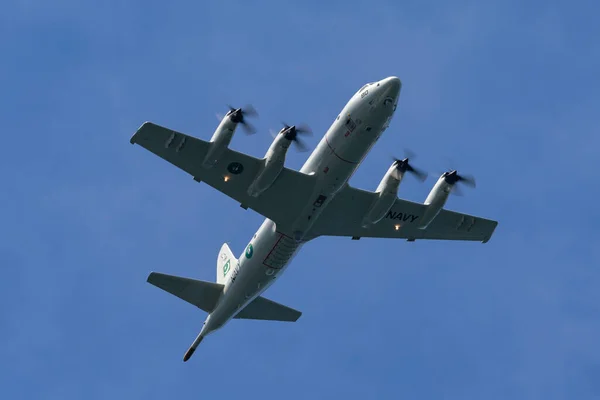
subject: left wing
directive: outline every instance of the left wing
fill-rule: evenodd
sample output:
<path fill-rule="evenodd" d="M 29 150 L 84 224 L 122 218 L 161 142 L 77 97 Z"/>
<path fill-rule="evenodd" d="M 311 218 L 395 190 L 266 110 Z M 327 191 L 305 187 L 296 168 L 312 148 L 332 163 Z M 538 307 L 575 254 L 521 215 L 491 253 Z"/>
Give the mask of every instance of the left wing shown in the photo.
<path fill-rule="evenodd" d="M 334 198 L 315 223 L 309 234 L 310 237 L 323 236 L 346 236 L 356 238 L 364 237 L 393 238 L 406 239 L 410 241 L 421 239 L 476 241 L 487 242 L 491 237 L 498 223 L 492 220 L 442 209 L 435 219 L 423 230 L 418 228 L 419 223 L 427 207 L 426 205 L 397 198 L 390 211 L 377 223 L 367 228 L 361 226 L 362 219 L 378 195 L 374 193 L 346 186 Z"/>
<path fill-rule="evenodd" d="M 155 272 L 151 272 L 147 278 L 147 282 L 209 313 L 213 311 L 223 291 L 224 285 L 216 283 L 198 280 Z"/>
<path fill-rule="evenodd" d="M 237 201 L 242 205 L 250 208 L 279 225 L 286 226 L 292 223 L 295 216 L 294 210 L 300 210 L 307 203 L 315 185 L 314 177 L 290 169 L 284 168 L 271 187 L 255 198 L 248 195 L 247 190 L 262 165 L 263 160 L 229 149 L 225 150 L 216 165 L 209 169 L 204 169 L 201 165 L 211 143 L 146 121 L 137 131 L 130 140 L 131 144 L 137 144 L 143 147 L 193 176 L 196 181 L 202 181 Z"/>

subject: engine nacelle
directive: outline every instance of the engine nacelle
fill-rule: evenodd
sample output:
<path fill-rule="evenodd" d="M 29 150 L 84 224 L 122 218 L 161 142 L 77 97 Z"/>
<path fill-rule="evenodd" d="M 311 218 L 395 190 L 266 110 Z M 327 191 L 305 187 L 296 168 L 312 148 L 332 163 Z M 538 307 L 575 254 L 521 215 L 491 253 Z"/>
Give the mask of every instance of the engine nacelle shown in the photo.
<path fill-rule="evenodd" d="M 364 227 L 378 223 L 389 211 L 396 200 L 400 183 L 404 175 L 404 172 L 398 170 L 394 164 L 392 164 L 382 179 L 376 190 L 378 197 L 371 206 L 365 217 L 363 218 L 362 225 Z"/>
<path fill-rule="evenodd" d="M 280 174 L 283 169 L 286 155 L 291 143 L 284 135 L 278 134 L 265 155 L 262 166 L 258 172 L 254 180 L 247 190 L 248 194 L 253 197 L 256 197 L 269 188 Z"/>
<path fill-rule="evenodd" d="M 238 124 L 230 118 L 231 110 L 221 121 L 210 140 L 210 143 L 208 151 L 202 163 L 203 168 L 211 168 L 217 163 L 226 148 L 227 149 L 232 139 L 234 133 Z"/>
<path fill-rule="evenodd" d="M 444 206 L 452 189 L 453 185 L 446 182 L 446 174 L 442 174 L 430 192 L 424 203 L 427 207 L 419 226 L 420 229 L 426 229 L 427 227 L 434 219 L 437 216 Z"/>

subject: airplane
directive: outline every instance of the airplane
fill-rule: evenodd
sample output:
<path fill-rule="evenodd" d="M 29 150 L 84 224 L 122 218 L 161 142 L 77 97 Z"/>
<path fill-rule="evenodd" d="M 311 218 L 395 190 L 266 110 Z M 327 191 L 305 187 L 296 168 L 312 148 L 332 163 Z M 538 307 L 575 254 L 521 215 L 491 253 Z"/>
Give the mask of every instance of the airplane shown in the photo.
<path fill-rule="evenodd" d="M 448 240 L 488 242 L 497 226 L 497 221 L 443 209 L 450 194 L 459 182 L 474 186 L 474 180 L 454 170 L 443 172 L 422 204 L 398 198 L 399 185 L 407 171 L 423 181 L 426 174 L 410 165 L 408 158 L 394 160 L 374 192 L 351 187 L 348 182 L 374 144 L 388 127 L 396 109 L 402 85 L 399 77 L 391 76 L 381 80 L 365 84 L 351 97 L 299 171 L 284 167 L 286 155 L 292 143 L 304 148 L 299 136 L 310 134 L 310 127 L 284 124 L 262 159 L 233 150 L 229 146 L 237 127 L 241 124 L 250 134 L 255 130 L 245 119 L 257 114 L 252 106 L 245 109 L 230 107 L 208 142 L 150 122 L 143 123 L 130 140 L 186 172 L 197 182 L 203 182 L 233 199 L 244 209 L 250 208 L 266 218 L 237 259 L 227 243 L 223 244 L 217 256 L 216 283 L 154 272 L 149 273 L 147 282 L 199 308 L 208 314 L 199 333 L 183 357 L 184 362 L 188 360 L 205 337 L 221 328 L 232 319 L 246 319 L 296 322 L 301 312 L 263 297 L 262 293 L 281 275 L 304 244 L 316 238 L 329 236 L 348 237 L 358 241 L 361 237 L 415 240 Z"/>

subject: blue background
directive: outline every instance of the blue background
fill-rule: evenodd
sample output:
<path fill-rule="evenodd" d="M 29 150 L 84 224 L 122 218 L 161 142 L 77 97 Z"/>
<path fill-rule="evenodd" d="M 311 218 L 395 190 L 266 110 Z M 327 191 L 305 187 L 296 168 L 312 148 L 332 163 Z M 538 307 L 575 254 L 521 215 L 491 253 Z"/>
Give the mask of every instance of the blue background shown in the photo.
<path fill-rule="evenodd" d="M 291 398 L 591 399 L 600 397 L 600 245 L 598 195 L 600 29 L 594 20 L 600 8 L 595 1 L 412 1 L 197 2 L 32 0 L 3 3 L 0 19 L 1 222 L 0 259 L 0 388 L 5 399 L 32 398 L 48 399 Z M 201 327 L 204 313 L 144 282 L 150 270 L 214 281 L 217 252 L 225 240 L 240 255 L 262 218 L 127 140 L 146 119 L 208 140 L 229 103 L 239 106 L 250 102 L 258 109 L 257 136 L 236 135 L 231 147 L 260 158 L 271 143 L 268 128 L 278 129 L 280 121 L 309 123 L 316 135 L 307 142 L 313 147 L 350 97 L 363 83 L 398 75 L 404 83 L 394 121 L 351 180 L 352 185 L 373 191 L 392 160 L 407 147 L 419 154 L 414 164 L 432 173 L 424 185 L 409 176 L 400 187 L 400 197 L 423 202 L 439 172 L 451 166 L 477 177 L 478 187 L 448 201 L 448 208 L 501 221 L 489 244 L 326 238 L 307 244 L 284 275 L 265 295 L 304 312 L 297 324 L 236 320 L 204 341 L 188 364 L 180 360 Z M 290 152 L 286 165 L 298 169 L 309 154 Z"/>

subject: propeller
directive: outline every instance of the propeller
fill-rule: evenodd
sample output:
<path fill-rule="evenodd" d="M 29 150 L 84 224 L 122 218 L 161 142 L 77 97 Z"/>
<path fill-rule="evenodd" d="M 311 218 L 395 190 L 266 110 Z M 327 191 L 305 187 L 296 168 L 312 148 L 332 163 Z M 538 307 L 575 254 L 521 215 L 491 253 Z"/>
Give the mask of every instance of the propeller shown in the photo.
<path fill-rule="evenodd" d="M 303 152 L 308 150 L 308 148 L 298 136 L 299 135 L 312 135 L 312 131 L 310 127 L 306 124 L 292 125 L 291 126 L 284 122 L 282 122 L 284 128 L 279 132 L 285 136 L 285 138 L 295 143 L 299 151 Z"/>
<path fill-rule="evenodd" d="M 255 134 L 256 130 L 253 125 L 252 125 L 245 120 L 245 117 L 249 117 L 258 116 L 258 114 L 254 107 L 250 103 L 243 108 L 235 108 L 229 104 L 228 106 L 230 110 L 227 114 L 230 118 L 232 122 L 241 124 L 246 134 Z"/>
<path fill-rule="evenodd" d="M 448 184 L 452 185 L 452 193 L 456 195 L 462 196 L 462 192 L 456 184 L 458 183 L 462 183 L 470 187 L 475 188 L 476 184 L 474 177 L 471 175 L 459 175 L 457 171 L 454 169 L 448 172 L 444 172 L 443 176 L 445 180 Z"/>
<path fill-rule="evenodd" d="M 409 159 L 414 158 L 415 154 L 411 151 L 405 148 L 405 159 L 400 159 L 392 157 L 394 161 L 393 165 L 397 168 L 393 172 L 393 176 L 398 180 L 400 180 L 401 173 L 408 172 L 414 174 L 422 183 L 427 177 L 427 173 L 414 167 L 409 164 Z"/>

